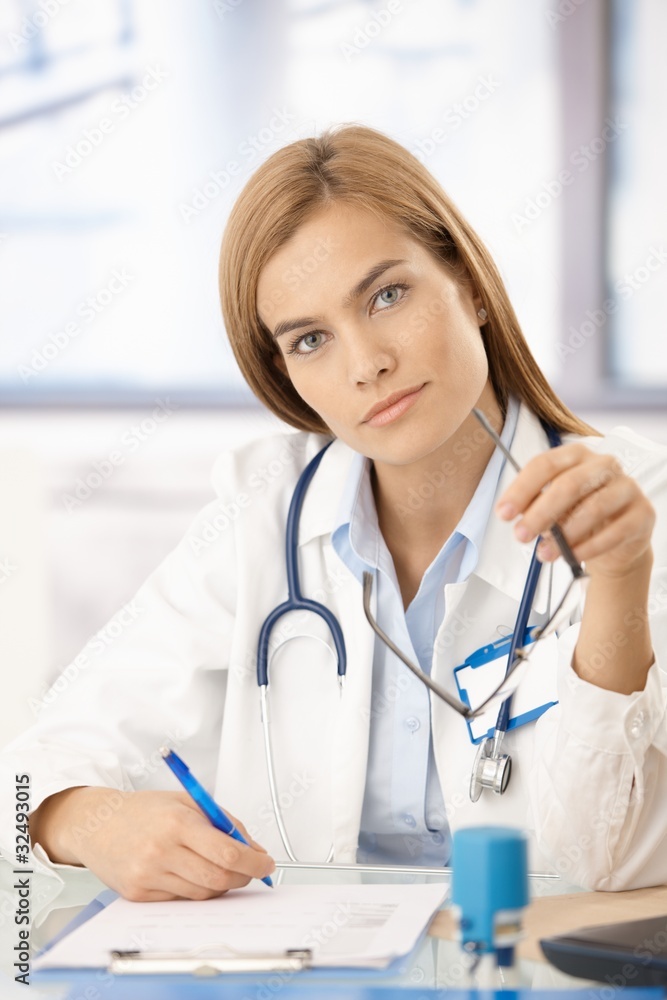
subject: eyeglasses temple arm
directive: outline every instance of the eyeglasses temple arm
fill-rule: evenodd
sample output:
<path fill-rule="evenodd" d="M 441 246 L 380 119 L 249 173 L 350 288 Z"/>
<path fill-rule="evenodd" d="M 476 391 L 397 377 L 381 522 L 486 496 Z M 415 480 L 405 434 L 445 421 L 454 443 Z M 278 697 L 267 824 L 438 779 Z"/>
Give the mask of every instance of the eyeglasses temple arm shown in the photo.
<path fill-rule="evenodd" d="M 560 527 L 555 521 L 549 529 L 554 540 L 558 546 L 563 557 L 576 578 L 586 575 L 585 571 L 574 555 L 563 535 Z M 480 409 L 473 407 L 473 413 L 516 471 L 520 472 L 521 468 Z"/>
<path fill-rule="evenodd" d="M 366 618 L 374 631 L 382 640 L 417 677 L 432 691 L 456 711 L 466 718 L 471 716 L 471 708 L 452 696 L 406 658 L 402 652 L 384 632 L 373 618 L 370 609 L 370 596 L 373 578 L 371 573 L 363 572 L 363 605 Z"/>

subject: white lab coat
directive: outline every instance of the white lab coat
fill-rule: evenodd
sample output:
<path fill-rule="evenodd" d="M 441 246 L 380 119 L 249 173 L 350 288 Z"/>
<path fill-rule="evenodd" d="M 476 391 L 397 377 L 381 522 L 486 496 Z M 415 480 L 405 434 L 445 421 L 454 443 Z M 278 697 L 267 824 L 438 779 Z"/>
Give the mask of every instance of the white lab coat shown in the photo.
<path fill-rule="evenodd" d="M 284 432 L 219 455 L 211 477 L 218 496 L 199 512 L 182 540 L 147 579 L 133 600 L 92 640 L 56 683 L 34 725 L 3 754 L 2 797 L 13 787 L 13 772 L 31 773 L 33 809 L 48 795 L 71 785 L 89 784 L 131 789 L 179 787 L 157 753 L 165 742 L 181 753 L 195 774 L 276 858 L 286 858 L 271 808 L 255 670 L 258 633 L 266 615 L 287 597 L 284 548 L 287 511 L 299 473 L 329 439 L 321 434 Z M 644 690 L 624 697 L 580 680 L 569 666 L 579 627 L 573 624 L 553 645 L 552 665 L 544 670 L 545 702 L 555 695 L 561 700 L 537 721 L 507 735 L 504 750 L 513 754 L 512 780 L 505 796 L 486 791 L 476 804 L 469 800 L 468 787 L 475 751 L 463 720 L 437 699 L 431 703 L 435 757 L 451 829 L 484 823 L 524 827 L 528 832 L 531 870 L 556 873 L 583 887 L 612 890 L 667 883 L 667 449 L 620 427 L 604 438 L 583 438 L 590 449 L 615 454 L 658 509 L 650 617 L 656 659 Z M 370 712 L 383 711 L 400 690 L 383 700 L 371 688 L 374 635 L 363 613 L 361 586 L 333 550 L 329 533 L 353 450 L 336 439 L 325 455 L 305 497 L 299 531 L 299 562 L 303 595 L 325 602 L 342 624 L 348 656 L 346 685 L 340 698 L 331 641 L 320 618 L 294 611 L 278 623 L 272 636 L 269 675 L 276 774 L 286 824 L 299 860 L 324 860 L 333 842 L 335 862 L 355 861 L 365 783 Z M 456 695 L 452 670 L 475 649 L 513 627 L 533 547 L 516 542 L 511 524 L 491 515 L 476 570 L 466 582 L 445 585 L 446 612 L 435 643 L 432 677 Z M 522 405 L 512 449 L 520 465 L 549 446 L 538 420 Z M 11 856 L 14 837 L 10 811 L 3 804 L 0 847 Z M 553 564 L 553 593 L 563 591 L 570 574 L 562 559 Z M 534 603 L 535 612 L 546 611 L 549 571 L 543 570 Z M 498 496 L 515 474 L 507 462 L 498 487 Z M 36 864 L 49 859 L 38 848 Z"/>

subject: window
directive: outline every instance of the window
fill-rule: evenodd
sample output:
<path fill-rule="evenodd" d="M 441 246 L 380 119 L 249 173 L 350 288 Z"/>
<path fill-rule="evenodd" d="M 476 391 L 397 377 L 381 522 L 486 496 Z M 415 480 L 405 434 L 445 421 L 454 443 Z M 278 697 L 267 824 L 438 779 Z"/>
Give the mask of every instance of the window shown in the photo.
<path fill-rule="evenodd" d="M 661 255 L 665 229 L 663 96 L 667 87 L 658 59 L 667 13 L 661 0 L 633 4 L 567 0 L 421 0 L 411 3 L 334 0 L 213 0 L 195 4 L 166 0 L 39 0 L 30 3 L 6 2 L 0 15 L 5 36 L 0 103 L 0 289 L 4 340 L 0 368 L 0 395 L 6 403 L 142 404 L 167 393 L 181 405 L 254 404 L 225 337 L 217 294 L 219 240 L 235 198 L 257 166 L 277 148 L 336 122 L 359 121 L 381 129 L 416 154 L 465 214 L 495 258 L 528 341 L 541 367 L 569 404 L 618 403 L 640 388 L 643 403 L 656 398 L 667 380 L 667 362 L 655 346 L 667 281 Z M 636 276 L 637 289 L 625 299 L 618 290 L 628 274 Z M 608 121 L 627 120 L 631 124 L 614 135 Z M 615 295 L 620 308 L 607 314 L 604 303 Z"/>

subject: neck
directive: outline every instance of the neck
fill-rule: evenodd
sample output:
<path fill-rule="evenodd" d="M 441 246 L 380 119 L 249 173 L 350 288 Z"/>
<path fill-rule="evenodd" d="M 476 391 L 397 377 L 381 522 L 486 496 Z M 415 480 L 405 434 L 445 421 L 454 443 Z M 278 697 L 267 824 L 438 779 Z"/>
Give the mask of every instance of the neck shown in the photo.
<path fill-rule="evenodd" d="M 390 550 L 425 554 L 439 550 L 454 529 L 471 500 L 495 448 L 495 444 L 471 412 L 454 434 L 435 451 L 407 466 L 395 466 L 374 462 L 371 468 L 371 478 L 380 529 Z M 489 382 L 476 405 L 481 408 L 499 435 L 503 425 L 503 415 L 491 386 Z"/>

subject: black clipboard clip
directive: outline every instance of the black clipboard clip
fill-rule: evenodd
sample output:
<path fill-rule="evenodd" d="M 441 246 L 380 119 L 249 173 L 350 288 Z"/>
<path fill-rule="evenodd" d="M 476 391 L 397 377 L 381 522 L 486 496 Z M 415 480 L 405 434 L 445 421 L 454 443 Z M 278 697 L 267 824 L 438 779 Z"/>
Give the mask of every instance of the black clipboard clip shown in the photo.
<path fill-rule="evenodd" d="M 186 973 L 201 977 L 209 977 L 224 973 L 247 972 L 301 971 L 311 966 L 313 955 L 311 949 L 291 949 L 282 953 L 268 954 L 247 954 L 237 953 L 225 956 L 212 954 L 206 955 L 201 954 L 201 949 L 187 952 L 112 951 L 108 971 L 114 974 L 125 975 L 169 973 L 173 974 Z"/>

